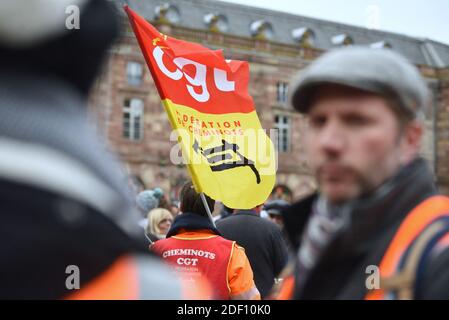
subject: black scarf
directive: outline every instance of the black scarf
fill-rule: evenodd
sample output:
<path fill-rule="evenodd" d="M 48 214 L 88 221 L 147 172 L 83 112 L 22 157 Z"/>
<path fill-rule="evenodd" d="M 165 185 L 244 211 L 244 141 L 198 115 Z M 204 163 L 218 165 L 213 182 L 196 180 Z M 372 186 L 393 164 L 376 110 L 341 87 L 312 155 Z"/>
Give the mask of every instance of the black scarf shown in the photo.
<path fill-rule="evenodd" d="M 198 214 L 186 212 L 181 214 L 176 217 L 167 234 L 166 238 L 176 235 L 181 229 L 185 229 L 190 231 L 197 230 L 205 229 L 213 231 L 216 234 L 222 236 L 218 230 L 212 223 L 208 217 L 202 216 Z"/>

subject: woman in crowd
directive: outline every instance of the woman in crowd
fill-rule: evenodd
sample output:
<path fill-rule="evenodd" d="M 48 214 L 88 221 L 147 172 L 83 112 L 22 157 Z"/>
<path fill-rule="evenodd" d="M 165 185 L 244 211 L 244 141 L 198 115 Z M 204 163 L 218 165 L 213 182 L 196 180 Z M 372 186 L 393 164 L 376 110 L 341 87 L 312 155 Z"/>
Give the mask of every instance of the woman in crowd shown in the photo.
<path fill-rule="evenodd" d="M 170 228 L 173 221 L 173 217 L 171 213 L 167 210 L 162 208 L 158 208 L 151 210 L 148 214 L 146 232 L 147 237 L 153 242 L 154 242 L 160 239 L 164 239 Z"/>

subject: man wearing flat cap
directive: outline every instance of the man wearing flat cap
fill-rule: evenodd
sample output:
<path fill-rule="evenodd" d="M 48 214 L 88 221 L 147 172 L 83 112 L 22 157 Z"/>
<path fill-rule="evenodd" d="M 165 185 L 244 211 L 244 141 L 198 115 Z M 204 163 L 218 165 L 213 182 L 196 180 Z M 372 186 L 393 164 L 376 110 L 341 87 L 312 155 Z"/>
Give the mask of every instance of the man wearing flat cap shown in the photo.
<path fill-rule="evenodd" d="M 424 129 L 422 122 L 423 113 L 429 99 L 427 88 L 417 69 L 404 58 L 391 50 L 348 47 L 326 53 L 301 72 L 292 85 L 291 105 L 306 117 L 305 144 L 309 165 L 317 180 L 318 192 L 283 210 L 284 223 L 295 253 L 293 261 L 285 271 L 282 286 L 274 295 L 279 299 L 449 299 L 449 198 L 439 195 L 431 172 L 425 160 L 419 157 L 420 145 Z"/>

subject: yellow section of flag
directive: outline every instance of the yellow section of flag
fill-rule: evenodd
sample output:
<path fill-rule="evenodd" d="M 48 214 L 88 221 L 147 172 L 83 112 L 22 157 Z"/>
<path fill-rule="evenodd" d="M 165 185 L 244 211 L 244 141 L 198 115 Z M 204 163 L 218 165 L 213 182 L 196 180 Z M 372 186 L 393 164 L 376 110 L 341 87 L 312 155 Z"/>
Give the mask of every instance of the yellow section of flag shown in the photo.
<path fill-rule="evenodd" d="M 203 192 L 213 199 L 219 200 L 229 207 L 240 209 L 249 209 L 265 202 L 274 185 L 276 168 L 275 153 L 273 144 L 261 126 L 255 111 L 249 113 L 205 114 L 191 108 L 174 103 L 167 98 L 163 102 L 173 128 L 177 130 L 184 158 L 196 188 L 198 192 Z"/>

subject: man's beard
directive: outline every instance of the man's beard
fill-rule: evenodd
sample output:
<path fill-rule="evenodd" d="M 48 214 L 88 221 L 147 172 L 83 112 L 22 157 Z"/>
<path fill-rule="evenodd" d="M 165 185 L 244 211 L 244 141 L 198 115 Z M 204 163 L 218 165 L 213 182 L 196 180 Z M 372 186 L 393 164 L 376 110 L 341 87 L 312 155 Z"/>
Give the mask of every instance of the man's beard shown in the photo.
<path fill-rule="evenodd" d="M 341 197 L 335 199 L 324 193 L 323 195 L 330 201 L 336 204 L 342 203 L 362 196 L 370 193 L 377 188 L 379 184 L 374 177 L 373 174 L 374 169 L 364 174 L 358 170 L 350 166 L 334 162 L 325 162 L 324 164 L 319 166 L 315 171 L 315 175 L 318 183 L 319 189 L 323 192 L 323 187 L 331 182 L 325 180 L 332 180 L 329 176 L 329 171 L 334 174 L 335 176 L 335 181 L 341 179 L 348 189 L 346 193 L 343 192 Z M 338 175 L 335 175 L 335 170 L 338 171 Z"/>

